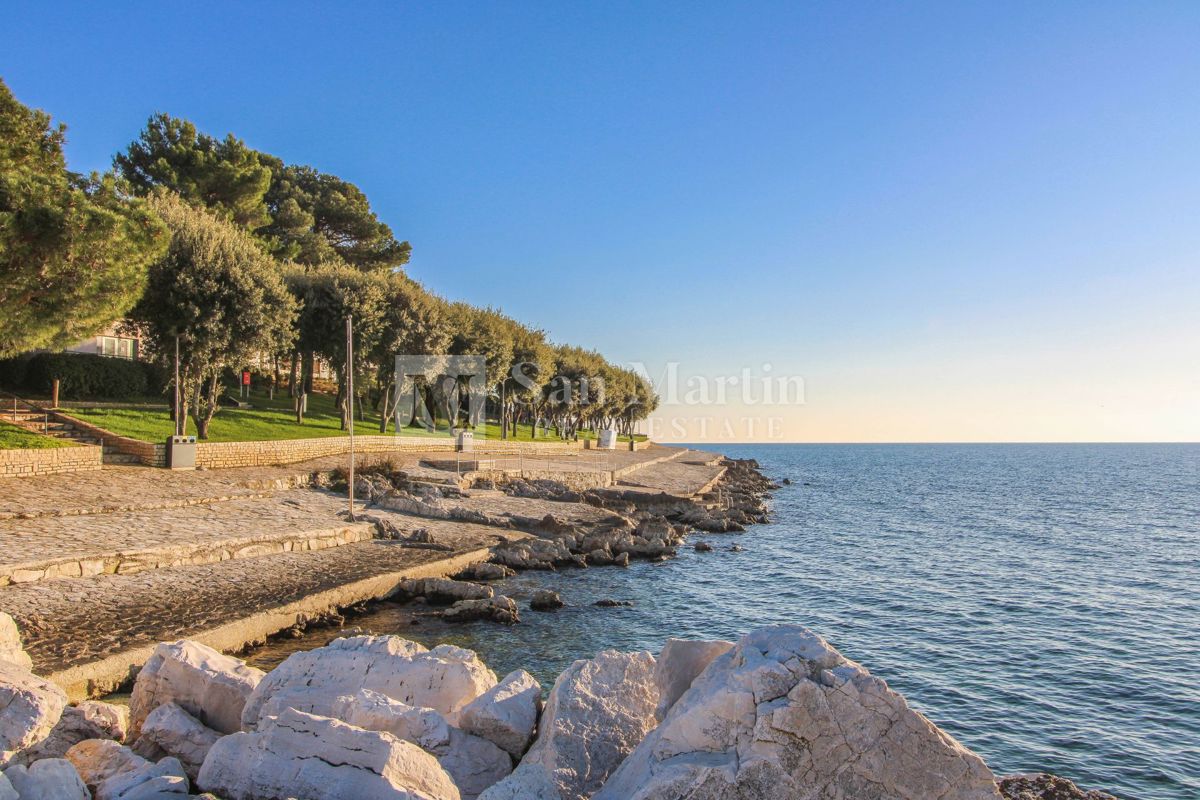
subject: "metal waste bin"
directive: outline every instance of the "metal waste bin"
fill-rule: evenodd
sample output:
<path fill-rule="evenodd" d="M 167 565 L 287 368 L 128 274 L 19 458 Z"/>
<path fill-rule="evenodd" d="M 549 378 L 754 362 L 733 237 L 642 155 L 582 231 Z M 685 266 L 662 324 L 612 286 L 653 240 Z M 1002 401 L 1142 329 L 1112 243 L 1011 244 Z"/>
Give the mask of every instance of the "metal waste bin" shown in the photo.
<path fill-rule="evenodd" d="M 613 429 L 601 429 L 599 432 L 599 439 L 598 443 L 599 449 L 606 449 L 610 450 L 616 448 L 617 440 L 617 432 Z"/>
<path fill-rule="evenodd" d="M 461 429 L 456 431 L 455 437 L 456 439 L 456 450 L 460 452 L 469 452 L 474 450 L 474 433 L 469 430 Z"/>
<path fill-rule="evenodd" d="M 167 438 L 167 467 L 174 470 L 194 470 L 196 466 L 196 436 L 172 436 Z"/>

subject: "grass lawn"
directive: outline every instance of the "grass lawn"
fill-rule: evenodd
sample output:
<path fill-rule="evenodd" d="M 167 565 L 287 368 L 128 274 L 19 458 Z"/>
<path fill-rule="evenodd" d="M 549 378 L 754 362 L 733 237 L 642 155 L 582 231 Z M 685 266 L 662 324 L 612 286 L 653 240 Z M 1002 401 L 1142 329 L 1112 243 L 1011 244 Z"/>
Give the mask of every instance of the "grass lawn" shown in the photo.
<path fill-rule="evenodd" d="M 0 422 L 0 450 L 7 449 L 46 449 L 73 446 L 67 441 L 31 432 L 18 426 L 5 422 Z"/>
<path fill-rule="evenodd" d="M 311 393 L 308 400 L 308 411 L 303 425 L 296 425 L 291 399 L 284 394 L 271 400 L 265 395 L 253 395 L 249 401 L 253 407 L 246 409 L 223 407 L 215 415 L 210 426 L 208 441 L 217 442 L 295 439 L 346 435 L 340 426 L 340 417 L 331 395 Z M 146 441 L 161 442 L 174 431 L 167 409 L 157 408 L 68 408 L 67 413 L 117 434 Z M 378 434 L 379 416 L 366 408 L 366 420 L 356 420 L 355 432 L 363 435 Z M 404 436 L 449 437 L 445 429 L 430 433 L 422 428 L 408 428 L 403 431 Z M 500 439 L 500 429 L 497 423 L 487 422 L 484 433 L 488 439 Z M 532 441 L 529 425 L 519 425 L 515 441 Z M 552 433 L 537 437 L 536 441 L 556 441 L 557 437 Z M 188 418 L 188 434 L 195 434 L 194 422 Z M 580 432 L 581 438 L 593 438 L 592 432 Z M 394 433 L 394 428 L 389 425 L 389 433 Z"/>

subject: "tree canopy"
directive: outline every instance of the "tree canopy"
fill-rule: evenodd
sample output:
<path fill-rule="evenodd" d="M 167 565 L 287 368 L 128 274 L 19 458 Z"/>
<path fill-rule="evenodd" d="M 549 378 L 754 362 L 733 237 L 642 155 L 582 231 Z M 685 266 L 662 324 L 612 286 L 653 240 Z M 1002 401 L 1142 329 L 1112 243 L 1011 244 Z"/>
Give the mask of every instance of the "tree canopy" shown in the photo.
<path fill-rule="evenodd" d="M 162 186 L 231 220 L 259 238 L 267 250 L 280 259 L 308 265 L 343 263 L 362 271 L 395 271 L 407 263 L 411 250 L 409 243 L 396 240 L 390 227 L 378 219 L 363 192 L 352 183 L 308 166 L 285 164 L 280 158 L 254 150 L 230 133 L 222 140 L 200 131 L 189 121 L 160 113 L 152 116 L 138 138 L 113 160 L 117 168 L 135 190 L 143 194 Z"/>
<path fill-rule="evenodd" d="M 162 253 L 167 243 L 167 230 L 145 204 L 120 192 L 112 175 L 81 176 L 68 171 L 62 151 L 66 126 L 53 126 L 47 113 L 30 109 L 17 101 L 7 86 L 0 80 L 0 323 L 0 356 L 14 355 L 31 349 L 64 347 L 97 333 L 124 314 L 138 299 L 145 284 L 147 265 Z"/>
<path fill-rule="evenodd" d="M 146 194 L 156 187 L 166 187 L 191 202 L 203 205 L 252 232 L 271 222 L 264 199 L 271 181 L 271 169 L 260 160 L 260 155 L 231 134 L 220 140 L 199 131 L 191 122 L 160 113 L 152 116 L 137 140 L 130 144 L 126 152 L 117 154 L 114 160 L 116 167 L 135 190 Z"/>
<path fill-rule="evenodd" d="M 261 155 L 262 160 L 272 168 L 272 181 L 265 197 L 271 221 L 258 231 L 278 256 L 309 265 L 339 261 L 364 271 L 396 271 L 408 262 L 411 250 L 409 243 L 397 241 L 388 225 L 378 219 L 362 191 L 352 183 L 307 166 L 287 165 L 273 156 Z"/>

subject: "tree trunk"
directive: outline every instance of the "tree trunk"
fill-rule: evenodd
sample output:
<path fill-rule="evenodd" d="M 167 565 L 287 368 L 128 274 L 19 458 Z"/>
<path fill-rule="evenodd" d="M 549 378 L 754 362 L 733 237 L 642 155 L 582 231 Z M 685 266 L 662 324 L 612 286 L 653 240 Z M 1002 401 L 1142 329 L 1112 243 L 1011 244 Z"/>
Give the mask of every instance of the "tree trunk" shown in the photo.
<path fill-rule="evenodd" d="M 315 356 L 312 350 L 304 351 L 303 358 L 303 392 L 310 393 L 313 391 L 313 383 L 315 367 Z"/>
<path fill-rule="evenodd" d="M 289 386 L 289 396 L 294 398 L 298 395 L 297 388 L 297 372 L 299 357 L 298 351 L 293 351 L 289 359 L 290 363 L 288 388 Z"/>

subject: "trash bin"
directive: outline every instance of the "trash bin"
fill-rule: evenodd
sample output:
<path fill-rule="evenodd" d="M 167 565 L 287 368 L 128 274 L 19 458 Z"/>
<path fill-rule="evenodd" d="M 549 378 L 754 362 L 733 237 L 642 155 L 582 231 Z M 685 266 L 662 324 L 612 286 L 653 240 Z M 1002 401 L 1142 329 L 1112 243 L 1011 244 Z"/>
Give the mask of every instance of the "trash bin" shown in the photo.
<path fill-rule="evenodd" d="M 461 429 L 456 432 L 456 450 L 462 452 L 468 452 L 473 451 L 474 447 L 473 443 L 474 437 L 474 433 L 469 430 Z"/>
<path fill-rule="evenodd" d="M 188 470 L 194 470 L 196 466 L 196 436 L 172 436 L 167 438 L 167 465 L 169 469 Z"/>

